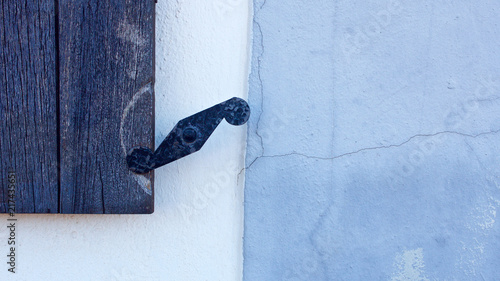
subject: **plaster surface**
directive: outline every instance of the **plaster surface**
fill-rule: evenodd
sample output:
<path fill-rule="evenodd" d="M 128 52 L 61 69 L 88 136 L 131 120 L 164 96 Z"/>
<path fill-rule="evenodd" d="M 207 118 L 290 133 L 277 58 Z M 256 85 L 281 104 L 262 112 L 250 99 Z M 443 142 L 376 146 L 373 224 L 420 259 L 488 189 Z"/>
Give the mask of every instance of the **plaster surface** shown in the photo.
<path fill-rule="evenodd" d="M 15 275 L 7 271 L 8 238 L 7 215 L 0 216 L 4 226 L 0 227 L 0 253 L 1 257 L 0 280 L 149 280 L 242 280 L 243 197 L 244 173 L 238 175 L 244 166 L 246 126 L 237 127 L 229 125 L 224 120 L 200 151 L 156 170 L 155 175 L 155 212 L 151 215 L 17 215 L 16 244 L 17 265 Z M 160 0 L 157 5 L 156 26 L 156 146 L 160 143 L 179 120 L 235 96 L 247 98 L 248 65 L 249 1 L 220 0 L 210 1 Z"/>
<path fill-rule="evenodd" d="M 254 107 L 249 126 L 246 166 L 244 263 L 244 280 L 500 280 L 500 226 L 497 215 L 500 204 L 500 50 L 499 1 L 407 1 L 397 0 L 375 1 L 298 1 L 254 0 L 253 51 L 251 66 L 249 100 Z"/>

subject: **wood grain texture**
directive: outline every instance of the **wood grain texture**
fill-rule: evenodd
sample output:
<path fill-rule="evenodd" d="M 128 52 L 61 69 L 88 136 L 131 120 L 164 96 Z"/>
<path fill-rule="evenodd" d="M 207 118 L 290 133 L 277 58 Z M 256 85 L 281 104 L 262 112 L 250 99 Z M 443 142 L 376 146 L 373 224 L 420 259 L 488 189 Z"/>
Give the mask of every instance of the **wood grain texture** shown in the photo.
<path fill-rule="evenodd" d="M 7 183 L 7 173 L 10 168 L 16 173 L 16 213 L 58 213 L 57 125 L 56 102 L 56 79 L 55 26 L 54 5 L 53 1 L 35 0 L 24 1 L 0 1 L 0 45 L 0 117 L 0 170 L 1 194 L 0 213 L 8 212 Z"/>
<path fill-rule="evenodd" d="M 115 214 L 152 213 L 154 206 L 153 173 L 140 176 L 130 172 L 125 161 L 126 152 L 134 146 L 147 146 L 154 149 L 154 0 L 135 1 L 105 0 L 29 0 L 25 1 L 1 1 L 0 98 L 0 179 L 0 213 L 8 212 L 8 190 L 7 177 L 10 170 L 16 172 L 17 182 L 16 213 L 111 213 Z"/>
<path fill-rule="evenodd" d="M 154 149 L 154 99 L 153 88 L 154 66 L 154 0 L 137 1 L 133 0 L 83 0 L 79 1 L 59 0 L 59 7 L 61 91 L 60 99 L 61 163 L 60 195 L 61 213 L 153 213 L 153 172 L 142 176 L 135 175 L 129 171 L 125 161 L 126 152 L 135 145 L 144 145 Z"/>

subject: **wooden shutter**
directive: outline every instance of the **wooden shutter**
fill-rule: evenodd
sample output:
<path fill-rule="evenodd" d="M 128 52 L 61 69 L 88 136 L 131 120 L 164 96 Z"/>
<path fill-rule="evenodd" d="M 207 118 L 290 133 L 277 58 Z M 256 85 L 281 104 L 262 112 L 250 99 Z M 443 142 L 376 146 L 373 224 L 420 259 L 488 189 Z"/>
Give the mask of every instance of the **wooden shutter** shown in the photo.
<path fill-rule="evenodd" d="M 0 14 L 3 20 L 1 24 L 0 111 L 1 115 L 0 154 L 1 197 L 0 212 L 8 212 L 8 177 L 10 170 L 16 174 L 16 213 L 153 213 L 153 172 L 145 175 L 135 175 L 128 170 L 125 160 L 126 152 L 135 145 L 147 146 L 154 149 L 154 0 L 135 1 L 113 0 L 61 0 L 55 1 L 29 0 L 25 1 L 2 1 Z"/>

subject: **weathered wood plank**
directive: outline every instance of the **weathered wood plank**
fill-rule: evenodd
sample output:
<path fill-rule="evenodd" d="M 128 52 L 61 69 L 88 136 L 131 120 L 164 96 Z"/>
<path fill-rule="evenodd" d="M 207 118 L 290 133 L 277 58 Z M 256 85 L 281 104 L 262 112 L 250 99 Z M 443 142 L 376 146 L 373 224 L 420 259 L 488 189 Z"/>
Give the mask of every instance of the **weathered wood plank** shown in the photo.
<path fill-rule="evenodd" d="M 153 89 L 154 67 L 154 0 L 83 0 L 77 1 L 59 0 L 60 52 L 61 80 L 60 111 L 61 145 L 61 213 L 153 213 L 153 172 L 142 177 L 129 172 L 125 160 L 126 151 L 136 145 L 145 145 L 154 149 L 154 100 Z"/>
<path fill-rule="evenodd" d="M 7 174 L 10 167 L 16 174 L 16 212 L 27 213 L 58 213 L 57 127 L 56 103 L 57 99 L 56 83 L 55 18 L 53 1 L 35 0 L 24 1 L 0 1 L 0 45 L 0 117 L 0 185 L 0 213 L 8 212 L 7 181 Z"/>

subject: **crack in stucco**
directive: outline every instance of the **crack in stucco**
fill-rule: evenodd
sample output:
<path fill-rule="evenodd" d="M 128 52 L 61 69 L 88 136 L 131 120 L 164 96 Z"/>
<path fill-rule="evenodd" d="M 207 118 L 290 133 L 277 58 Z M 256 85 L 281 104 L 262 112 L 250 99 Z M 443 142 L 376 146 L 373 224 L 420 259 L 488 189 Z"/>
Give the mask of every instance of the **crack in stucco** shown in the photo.
<path fill-rule="evenodd" d="M 325 157 L 310 155 L 305 154 L 297 152 L 293 152 L 285 154 L 273 155 L 262 155 L 253 160 L 249 165 L 240 171 L 240 173 L 249 168 L 258 160 L 264 158 L 280 158 L 292 156 L 299 156 L 304 157 L 309 159 L 326 160 L 335 160 L 343 157 L 357 154 L 361 152 L 374 150 L 385 149 L 400 147 L 410 142 L 414 139 L 420 137 L 432 137 L 444 134 L 450 134 L 457 135 L 465 137 L 474 138 L 485 135 L 496 134 L 500 132 L 500 129 L 492 131 L 479 133 L 475 135 L 453 131 L 443 131 L 431 134 L 417 134 L 409 138 L 405 141 L 401 143 L 382 146 L 362 148 L 355 151 L 349 152 L 334 156 L 330 157 Z"/>
<path fill-rule="evenodd" d="M 261 100 L 260 101 L 260 110 L 259 115 L 257 119 L 255 133 L 259 137 L 261 149 L 260 155 L 253 160 L 250 165 L 241 169 L 237 176 L 237 182 L 241 174 L 248 168 L 258 159 L 264 156 L 265 152 L 265 148 L 262 135 L 259 133 L 261 120 L 263 112 L 264 104 L 264 94 L 263 81 L 261 75 L 261 64 L 264 53 L 264 49 L 263 34 L 262 29 L 260 23 L 256 20 L 259 13 L 263 8 L 267 1 L 268 0 L 264 0 L 259 7 L 259 8 L 254 11 L 253 22 L 258 30 L 258 35 L 255 35 L 254 39 L 257 38 L 261 49 L 260 53 L 257 56 L 257 78 L 259 82 L 260 96 Z"/>
<path fill-rule="evenodd" d="M 257 58 L 257 77 L 259 81 L 259 85 L 261 98 L 260 111 L 259 116 L 257 120 L 256 131 L 256 135 L 259 137 L 261 146 L 261 155 L 258 157 L 262 157 L 265 153 L 265 149 L 262 136 L 259 132 L 261 119 L 263 113 L 264 101 L 264 90 L 263 83 L 261 75 L 261 62 L 265 51 L 264 46 L 262 29 L 260 24 L 257 20 L 257 15 L 266 3 L 266 0 L 265 0 L 256 12 L 253 21 L 258 29 L 258 34 L 261 51 Z"/>

